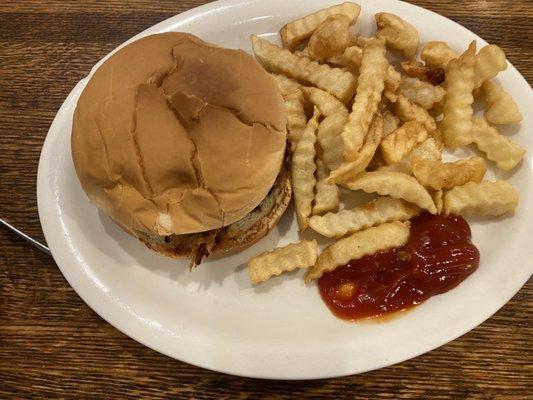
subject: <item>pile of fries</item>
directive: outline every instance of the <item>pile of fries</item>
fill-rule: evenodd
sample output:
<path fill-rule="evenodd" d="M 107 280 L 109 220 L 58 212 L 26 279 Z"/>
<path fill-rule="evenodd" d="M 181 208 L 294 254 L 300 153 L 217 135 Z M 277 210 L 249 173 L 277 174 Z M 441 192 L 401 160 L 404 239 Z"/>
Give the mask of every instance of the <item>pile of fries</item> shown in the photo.
<path fill-rule="evenodd" d="M 376 33 L 374 37 L 364 37 L 350 31 L 361 11 L 358 4 L 345 2 L 289 22 L 280 31 L 283 48 L 254 35 L 251 40 L 256 57 L 278 82 L 286 106 L 288 135 L 292 151 L 292 182 L 299 231 L 309 228 L 326 237 L 339 239 L 318 254 L 316 241 L 303 241 L 259 255 L 250 260 L 249 271 L 253 284 L 296 268 L 308 268 L 306 282 L 311 281 L 352 260 L 403 245 L 409 237 L 409 219 L 424 210 L 433 214 L 445 213 L 499 216 L 513 213 L 518 203 L 518 193 L 507 181 L 483 181 L 487 169 L 486 161 L 478 155 L 448 163 L 442 160 L 443 149 L 473 145 L 500 169 L 506 171 L 514 170 L 524 157 L 525 150 L 498 132 L 496 125 L 519 123 L 523 117 L 512 97 L 492 79 L 507 67 L 506 55 L 498 46 L 488 45 L 477 51 L 474 40 L 462 54 L 457 54 L 444 42 L 429 42 L 421 45 L 420 60 L 415 59 L 420 47 L 418 29 L 399 16 L 384 12 L 375 15 Z M 346 190 L 377 194 L 377 199 L 354 208 L 339 210 L 340 196 Z M 472 105 L 477 97 L 484 103 L 484 116 L 475 118 Z M 389 61 L 388 50 L 404 60 L 396 66 Z"/>

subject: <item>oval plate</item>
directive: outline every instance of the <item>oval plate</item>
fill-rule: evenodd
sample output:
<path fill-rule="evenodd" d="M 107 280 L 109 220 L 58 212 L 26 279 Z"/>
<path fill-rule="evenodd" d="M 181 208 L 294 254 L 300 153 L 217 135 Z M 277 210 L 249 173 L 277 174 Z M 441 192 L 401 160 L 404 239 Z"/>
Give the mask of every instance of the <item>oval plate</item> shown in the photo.
<path fill-rule="evenodd" d="M 341 376 L 358 373 L 394 364 L 434 349 L 473 329 L 504 305 L 529 278 L 533 270 L 533 260 L 528 254 L 530 223 L 533 219 L 531 152 L 533 148 L 533 117 L 527 112 L 533 101 L 533 92 L 514 67 L 510 67 L 498 78 L 519 104 L 526 115 L 519 129 L 515 129 L 513 139 L 528 149 L 527 158 L 515 174 L 505 175 L 520 191 L 520 205 L 515 217 L 494 221 L 472 221 L 473 237 L 481 252 L 480 269 L 453 291 L 435 297 L 398 318 L 382 323 L 348 323 L 333 317 L 321 300 L 316 285 L 305 287 L 302 278 L 303 271 L 291 273 L 252 288 L 244 266 L 250 257 L 268 249 L 298 240 L 296 224 L 291 208 L 269 235 L 251 248 L 236 255 L 206 262 L 190 273 L 185 262 L 160 257 L 126 234 L 88 202 L 77 180 L 72 162 L 70 144 L 71 121 L 77 100 L 87 81 L 83 80 L 72 90 L 53 121 L 44 145 L 39 164 L 37 188 L 39 214 L 45 235 L 56 262 L 70 284 L 89 306 L 120 331 L 155 350 L 180 360 L 209 369 L 242 376 L 281 379 L 308 379 Z M 327 0 L 231 0 L 215 2 L 183 13 L 158 24 L 131 39 L 166 31 L 185 31 L 222 46 L 250 50 L 249 35 L 255 33 L 272 36 L 289 20 L 335 3 Z M 363 10 L 355 30 L 369 35 L 373 28 L 373 14 L 380 11 L 396 13 L 414 24 L 419 30 L 422 41 L 446 39 L 456 51 L 461 51 L 475 38 L 480 46 L 486 43 L 473 33 L 446 18 L 418 7 L 397 1 L 369 1 L 359 1 Z"/>

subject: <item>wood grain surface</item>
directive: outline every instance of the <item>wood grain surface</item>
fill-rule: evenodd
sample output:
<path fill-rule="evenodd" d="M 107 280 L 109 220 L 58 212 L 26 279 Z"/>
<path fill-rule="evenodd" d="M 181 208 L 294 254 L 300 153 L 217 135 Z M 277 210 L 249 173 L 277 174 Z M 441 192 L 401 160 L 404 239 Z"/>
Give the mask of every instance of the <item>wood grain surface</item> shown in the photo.
<path fill-rule="evenodd" d="M 66 282 L 52 259 L 34 249 L 4 229 L 0 229 L 0 398 L 129 398 L 233 399 L 306 397 L 320 399 L 397 399 L 401 398 L 440 399 L 533 399 L 532 320 L 532 302 L 533 286 L 530 282 L 499 312 L 479 327 L 451 343 L 429 353 L 398 365 L 361 375 L 329 380 L 294 382 L 251 380 L 212 372 L 176 361 L 142 346 L 113 328 L 87 307 Z M 124 0 L 30 0 L 24 1 L 2 0 L 0 4 L 0 216 L 37 238 L 43 240 L 37 212 L 35 186 L 39 154 L 47 131 L 61 103 L 75 84 L 88 73 L 92 65 L 121 42 L 155 23 L 206 2 L 199 0 L 128 1 Z M 501 1 L 482 0 L 474 1 L 419 0 L 412 2 L 450 18 L 504 49 L 509 59 L 531 84 L 533 79 L 533 4 L 531 0 Z"/>

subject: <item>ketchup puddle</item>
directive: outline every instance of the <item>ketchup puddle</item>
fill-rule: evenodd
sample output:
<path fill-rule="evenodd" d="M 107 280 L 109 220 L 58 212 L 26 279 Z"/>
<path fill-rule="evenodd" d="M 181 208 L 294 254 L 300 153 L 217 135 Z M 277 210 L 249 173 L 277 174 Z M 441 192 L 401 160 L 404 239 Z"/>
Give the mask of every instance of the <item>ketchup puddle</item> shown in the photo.
<path fill-rule="evenodd" d="M 479 251 L 471 241 L 471 231 L 469 225 L 462 217 L 453 215 L 434 215 L 424 213 L 411 220 L 410 236 L 407 243 L 402 247 L 351 261 L 347 264 L 323 275 L 318 281 L 319 290 L 322 298 L 332 313 L 343 319 L 354 320 L 381 317 L 377 320 L 386 320 L 389 315 L 393 318 L 398 312 L 412 307 L 423 302 L 432 296 L 446 292 L 459 284 L 479 267 Z"/>

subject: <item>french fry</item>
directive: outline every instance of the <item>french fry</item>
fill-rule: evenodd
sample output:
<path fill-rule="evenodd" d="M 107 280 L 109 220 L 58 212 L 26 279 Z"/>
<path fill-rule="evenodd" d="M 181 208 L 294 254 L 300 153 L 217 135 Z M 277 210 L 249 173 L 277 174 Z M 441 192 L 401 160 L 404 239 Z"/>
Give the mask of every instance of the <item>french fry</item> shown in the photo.
<path fill-rule="evenodd" d="M 469 182 L 476 182 L 478 183 L 482 181 L 487 169 L 482 157 L 472 157 L 470 158 L 448 163 L 444 163 L 440 161 L 433 161 L 415 158 L 411 158 L 411 165 L 414 176 L 423 186 L 431 188 L 435 190 L 450 189 L 456 186 L 461 186 Z"/>
<path fill-rule="evenodd" d="M 315 187 L 316 191 L 312 213 L 314 215 L 320 215 L 329 211 L 336 210 L 339 205 L 339 189 L 337 185 L 333 184 L 329 184 L 325 181 L 329 174 L 329 170 L 323 161 L 319 157 L 316 161 L 316 165 L 317 169 L 316 174 L 317 182 Z"/>
<path fill-rule="evenodd" d="M 386 163 L 390 165 L 401 161 L 405 156 L 419 144 L 425 141 L 429 134 L 422 124 L 416 121 L 408 121 L 381 141 L 380 147 L 382 156 Z"/>
<path fill-rule="evenodd" d="M 438 215 L 442 214 L 443 210 L 444 204 L 443 196 L 444 194 L 443 190 L 438 190 L 434 193 L 433 198 L 434 202 L 436 206 L 437 211 L 437 215 Z"/>
<path fill-rule="evenodd" d="M 345 180 L 356 176 L 367 168 L 375 153 L 383 136 L 383 120 L 380 113 L 378 111 L 370 127 L 369 132 L 356 160 L 349 162 L 345 162 L 332 172 L 326 181 L 331 184 L 343 182 Z"/>
<path fill-rule="evenodd" d="M 430 195 L 424 187 L 413 177 L 399 172 L 379 171 L 361 173 L 357 177 L 343 183 L 343 186 L 351 190 L 362 190 L 368 193 L 377 193 L 381 195 L 386 195 L 407 201 L 416 205 L 422 209 L 428 210 L 432 214 L 436 214 L 436 207 Z"/>
<path fill-rule="evenodd" d="M 418 209 L 414 206 L 410 205 L 402 200 L 397 199 L 390 197 L 384 196 L 379 197 L 375 200 L 355 208 L 342 210 L 337 213 L 328 213 L 322 216 L 312 216 L 310 220 L 310 227 L 316 232 L 326 237 L 333 238 L 339 238 L 352 233 L 388 222 L 395 221 L 406 221 L 418 214 Z"/>
<path fill-rule="evenodd" d="M 358 81 L 357 91 L 349 118 L 341 134 L 343 142 L 344 156 L 346 162 L 355 160 L 364 140 L 371 122 L 377 109 L 385 85 L 384 81 L 389 64 L 385 56 L 386 50 L 383 42 L 377 39 L 373 39 L 363 48 L 363 54 Z"/>
<path fill-rule="evenodd" d="M 309 269 L 305 279 L 306 283 L 310 282 L 321 277 L 326 272 L 332 271 L 339 266 L 346 264 L 351 260 L 357 259 L 383 251 L 402 246 L 407 242 L 409 235 L 409 224 L 405 222 L 401 222 L 395 221 L 353 233 L 352 235 L 339 240 L 335 243 L 327 247 L 319 256 L 314 266 Z"/>
<path fill-rule="evenodd" d="M 385 78 L 384 96 L 393 103 L 397 100 L 397 91 L 401 82 L 401 74 L 395 70 L 393 66 L 389 64 Z M 337 57 L 334 61 L 341 65 L 351 65 L 357 70 L 360 68 L 363 55 L 363 48 L 356 45 L 346 48 L 342 57 Z M 369 37 L 364 43 L 369 43 L 371 39 Z"/>
<path fill-rule="evenodd" d="M 302 87 L 302 90 L 307 100 L 318 108 L 322 116 L 326 117 L 335 113 L 339 111 L 343 111 L 347 113 L 347 110 L 343 103 L 339 101 L 336 97 L 323 90 L 313 87 Z"/>
<path fill-rule="evenodd" d="M 362 48 L 364 48 L 367 44 L 375 39 L 376 38 L 360 35 L 356 35 L 354 45 L 356 45 Z"/>
<path fill-rule="evenodd" d="M 383 94 L 388 100 L 392 102 L 396 102 L 398 97 L 398 91 L 402 82 L 401 75 L 392 65 L 389 65 L 385 78 L 385 86 Z"/>
<path fill-rule="evenodd" d="M 295 146 L 307 124 L 307 118 L 304 104 L 305 102 L 304 95 L 301 89 L 302 87 L 295 81 L 282 75 L 274 75 L 280 89 L 284 102 L 285 110 L 287 118 L 287 127 L 289 140 L 291 144 L 291 150 L 294 150 Z"/>
<path fill-rule="evenodd" d="M 347 2 L 329 7 L 295 20 L 288 23 L 281 28 L 280 33 L 284 47 L 285 47 L 291 50 L 304 40 L 310 37 L 318 26 L 331 15 L 340 14 L 346 15 L 350 20 L 350 25 L 355 24 L 360 12 L 360 6 L 354 3 L 348 2 Z"/>
<path fill-rule="evenodd" d="M 437 67 L 432 67 L 425 65 L 418 61 L 409 60 L 401 62 L 401 66 L 406 75 L 410 77 L 417 78 L 425 82 L 427 82 L 435 86 L 439 85 L 443 83 L 445 79 L 445 72 L 443 68 Z"/>
<path fill-rule="evenodd" d="M 310 58 L 319 61 L 323 61 L 338 54 L 342 54 L 348 45 L 349 39 L 349 33 L 348 29 L 351 22 L 348 16 L 341 14 L 336 14 L 328 17 L 322 22 L 312 34 L 307 47 Z"/>
<path fill-rule="evenodd" d="M 419 37 L 418 32 L 415 27 L 396 15 L 389 13 L 382 12 L 375 14 L 375 18 L 378 29 L 376 37 L 386 39 L 387 46 L 399 52 L 406 57 L 409 58 L 413 57 L 417 52 L 419 41 Z"/>
<path fill-rule="evenodd" d="M 432 135 L 437 129 L 437 125 L 433 117 L 422 107 L 416 104 L 405 97 L 406 96 L 401 95 L 398 98 L 397 102 L 393 104 L 393 110 L 395 114 L 399 117 L 400 121 L 404 123 L 408 121 L 416 121 L 423 125 L 426 130 Z"/>
<path fill-rule="evenodd" d="M 345 62 L 350 63 L 357 68 L 359 68 L 360 67 L 363 55 L 363 48 L 356 45 L 354 45 L 346 48 L 343 54 Z"/>
<path fill-rule="evenodd" d="M 426 43 L 422 48 L 421 54 L 421 58 L 425 63 L 428 67 L 437 68 L 446 68 L 449 62 L 454 59 L 458 58 L 458 55 L 450 48 L 446 42 L 438 41 L 432 41 Z"/>
<path fill-rule="evenodd" d="M 381 166 L 377 169 L 380 171 L 384 171 L 401 172 L 405 174 L 412 174 L 411 161 L 413 159 L 421 159 L 433 161 L 440 161 L 442 157 L 441 152 L 441 148 L 434 138 L 430 137 L 418 145 L 407 155 L 399 162 L 393 164 Z"/>
<path fill-rule="evenodd" d="M 344 111 L 340 111 L 329 116 L 322 120 L 319 126 L 317 135 L 318 141 L 322 150 L 321 158 L 325 163 L 329 170 L 335 170 L 343 163 L 344 159 L 341 134 L 342 130 L 348 119 L 348 113 Z"/>
<path fill-rule="evenodd" d="M 393 113 L 388 110 L 383 113 L 383 124 L 384 126 L 383 131 L 383 136 L 385 137 L 392 133 L 394 131 L 399 128 L 400 124 L 400 120 L 398 116 L 394 115 Z"/>
<path fill-rule="evenodd" d="M 498 168 L 507 171 L 514 169 L 521 161 L 525 154 L 525 150 L 503 135 L 500 135 L 494 127 L 490 126 L 484 118 L 474 117 L 471 134 L 474 142 L 479 149 L 485 153 L 488 159 L 495 162 Z"/>
<path fill-rule="evenodd" d="M 512 185 L 505 181 L 483 181 L 479 183 L 470 182 L 462 186 L 457 186 L 444 194 L 444 209 L 446 214 L 453 214 L 462 215 L 469 214 L 483 216 L 499 216 L 513 213 L 518 204 L 518 194 L 516 190 Z"/>
<path fill-rule="evenodd" d="M 522 119 L 522 115 L 517 105 L 511 96 L 499 85 L 489 80 L 483 83 L 482 87 L 485 97 L 485 111 L 484 115 L 488 122 L 496 125 L 511 124 L 519 123 Z"/>
<path fill-rule="evenodd" d="M 346 68 L 350 68 L 352 67 L 352 63 L 343 55 L 345 54 L 337 54 L 327 59 L 327 62 L 330 66 L 335 67 Z M 355 70 L 354 68 L 354 72 L 355 74 Z"/>
<path fill-rule="evenodd" d="M 434 86 L 417 78 L 406 77 L 402 79 L 399 88 L 399 92 L 410 100 L 426 109 L 433 108 L 434 104 L 439 102 L 443 99 L 446 92 L 441 86 Z"/>
<path fill-rule="evenodd" d="M 255 35 L 251 35 L 253 50 L 256 56 L 266 68 L 275 73 L 281 73 L 302 83 L 309 83 L 332 94 L 345 103 L 354 95 L 356 84 L 356 79 L 351 73 L 343 71 L 337 68 L 332 68 L 325 64 L 320 64 L 305 57 L 300 57 L 265 40 Z"/>
<path fill-rule="evenodd" d="M 309 51 L 308 52 L 308 47 L 306 47 L 300 50 L 294 50 L 293 53 L 294 54 L 300 57 L 303 57 L 310 58 Z"/>
<path fill-rule="evenodd" d="M 386 164 L 383 165 L 374 170 L 376 171 L 397 172 L 409 175 L 413 174 L 412 173 L 411 167 L 408 161 L 406 161 L 407 157 L 406 155 L 405 159 L 400 162 L 388 165 Z"/>
<path fill-rule="evenodd" d="M 276 81 L 283 97 L 298 91 L 301 91 L 302 87 L 298 82 L 284 75 L 280 74 L 272 74 Z"/>
<path fill-rule="evenodd" d="M 315 108 L 314 114 L 304 130 L 300 139 L 297 143 L 292 157 L 291 172 L 292 183 L 298 224 L 300 231 L 304 231 L 308 225 L 309 217 L 312 211 L 312 205 L 316 180 L 314 175 L 316 168 L 314 160 L 316 154 L 315 145 L 317 137 L 316 132 L 318 125 L 319 111 Z"/>
<path fill-rule="evenodd" d="M 473 41 L 466 52 L 458 59 L 451 60 L 447 66 L 445 84 L 446 88 L 446 92 L 443 109 L 443 119 L 440 128 L 446 146 L 453 147 L 459 147 L 468 145 L 473 141 L 470 133 L 472 125 L 471 121 L 473 113 L 472 104 L 474 100 L 472 93 L 474 86 L 474 78 L 475 56 L 476 45 Z"/>
<path fill-rule="evenodd" d="M 411 159 L 415 158 L 420 159 L 434 161 L 440 161 L 442 158 L 442 146 L 440 146 L 436 139 L 432 138 L 428 138 L 423 142 L 415 147 L 409 154 L 409 158 Z"/>
<path fill-rule="evenodd" d="M 296 269 L 307 268 L 314 265 L 317 259 L 318 245 L 316 240 L 304 241 L 292 244 L 269 251 L 263 253 L 250 259 L 248 263 L 248 272 L 252 284 L 257 284 L 269 280 L 271 277 L 280 275 L 285 272 L 289 272 Z"/>
<path fill-rule="evenodd" d="M 474 80 L 474 89 L 478 88 L 485 82 L 495 77 L 499 72 L 504 71 L 507 67 L 507 63 L 505 54 L 501 48 L 496 45 L 488 45 L 479 50 L 475 57 Z"/>

